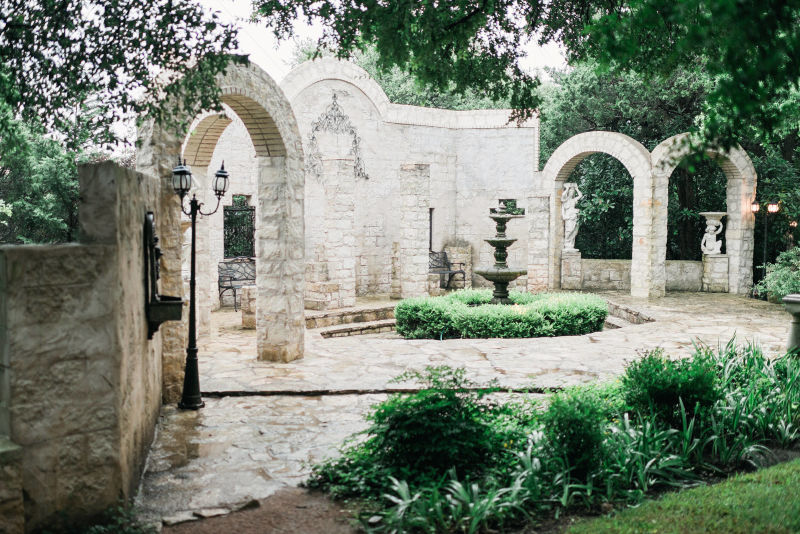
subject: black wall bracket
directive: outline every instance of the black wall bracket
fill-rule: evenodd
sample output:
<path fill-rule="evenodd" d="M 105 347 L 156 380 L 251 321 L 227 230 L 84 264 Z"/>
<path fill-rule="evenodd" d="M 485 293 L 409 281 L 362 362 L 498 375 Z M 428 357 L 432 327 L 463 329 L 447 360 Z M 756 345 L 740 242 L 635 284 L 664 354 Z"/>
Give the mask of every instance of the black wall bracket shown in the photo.
<path fill-rule="evenodd" d="M 152 339 L 153 335 L 158 329 L 161 323 L 168 321 L 180 320 L 182 316 L 182 308 L 183 302 L 180 297 L 159 295 L 157 283 L 159 276 L 159 260 L 162 255 L 161 250 L 158 246 L 158 238 L 155 232 L 153 212 L 146 212 L 144 227 L 144 281 L 145 309 L 148 326 L 148 339 Z"/>

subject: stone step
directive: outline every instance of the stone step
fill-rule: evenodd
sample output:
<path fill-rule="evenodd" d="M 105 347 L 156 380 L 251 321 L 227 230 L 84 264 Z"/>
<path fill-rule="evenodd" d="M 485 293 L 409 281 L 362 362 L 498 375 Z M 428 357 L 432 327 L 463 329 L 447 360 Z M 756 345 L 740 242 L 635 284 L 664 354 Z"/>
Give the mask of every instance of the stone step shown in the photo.
<path fill-rule="evenodd" d="M 605 321 L 604 330 L 615 329 L 633 325 L 633 324 L 621 318 L 612 315 L 608 315 Z"/>
<path fill-rule="evenodd" d="M 322 337 L 326 338 L 351 336 L 355 335 L 370 334 L 393 331 L 395 329 L 396 321 L 394 318 L 381 320 L 365 322 L 360 322 L 334 326 L 323 329 L 319 332 Z"/>
<path fill-rule="evenodd" d="M 316 311 L 306 310 L 306 328 L 311 329 L 321 328 L 339 325 L 370 322 L 390 319 L 394 319 L 394 310 L 396 303 L 385 303 L 368 306 L 322 311 Z"/>

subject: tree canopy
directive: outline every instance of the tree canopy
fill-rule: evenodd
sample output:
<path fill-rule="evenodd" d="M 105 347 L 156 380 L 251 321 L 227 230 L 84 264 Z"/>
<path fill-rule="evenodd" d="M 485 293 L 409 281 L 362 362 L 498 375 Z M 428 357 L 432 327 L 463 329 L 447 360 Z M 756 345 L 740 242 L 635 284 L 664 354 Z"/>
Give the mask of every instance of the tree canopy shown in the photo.
<path fill-rule="evenodd" d="M 521 109 L 515 116 L 523 119 L 542 103 L 536 89 L 539 79 L 521 69 L 522 45 L 531 39 L 564 44 L 572 60 L 594 58 L 602 68 L 619 72 L 636 71 L 657 86 L 679 68 L 690 68 L 702 59 L 713 85 L 707 93 L 694 128 L 704 134 L 704 140 L 729 145 L 736 141 L 742 128 L 752 123 L 766 133 L 798 129 L 797 83 L 800 78 L 800 1 L 765 0 L 532 0 L 383 1 L 379 0 L 254 0 L 254 16 L 272 26 L 279 37 L 291 35 L 293 20 L 301 15 L 322 23 L 325 31 L 320 44 L 335 49 L 343 56 L 373 43 L 377 48 L 382 69 L 399 66 L 426 84 L 441 90 L 453 83 L 457 90 L 480 89 L 498 100 L 507 99 L 513 107 Z"/>
<path fill-rule="evenodd" d="M 191 0 L 9 0 L 0 3 L 0 137 L 14 134 L 12 122 L 15 118 L 42 124 L 50 131 L 66 132 L 82 105 L 90 101 L 97 110 L 91 126 L 95 142 L 113 141 L 112 124 L 118 119 L 144 113 L 160 121 L 173 121 L 182 119 L 160 103 L 166 96 L 177 98 L 184 109 L 218 108 L 219 95 L 213 78 L 224 69 L 237 45 L 235 28 L 222 22 L 215 14 L 208 15 Z"/>

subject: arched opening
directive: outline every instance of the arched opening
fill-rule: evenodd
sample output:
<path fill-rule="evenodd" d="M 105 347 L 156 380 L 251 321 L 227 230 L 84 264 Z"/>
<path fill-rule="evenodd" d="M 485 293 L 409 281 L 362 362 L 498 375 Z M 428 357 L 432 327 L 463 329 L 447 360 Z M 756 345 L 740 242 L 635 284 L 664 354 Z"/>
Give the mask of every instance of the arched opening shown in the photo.
<path fill-rule="evenodd" d="M 725 177 L 725 203 L 724 236 L 725 258 L 715 254 L 713 260 L 720 263 L 727 270 L 728 276 L 727 291 L 740 294 L 747 293 L 752 285 L 753 240 L 754 216 L 750 209 L 750 204 L 755 197 L 756 175 L 752 162 L 745 152 L 738 145 L 726 152 L 715 150 L 707 151 L 704 156 L 714 161 L 720 168 Z M 681 162 L 696 151 L 692 146 L 689 134 L 679 134 L 662 142 L 652 152 L 654 192 L 668 190 L 670 177 Z M 667 234 L 666 224 L 668 205 L 656 205 L 655 220 L 665 222 L 655 227 L 656 248 L 659 253 L 658 261 L 664 262 L 666 258 Z"/>
<path fill-rule="evenodd" d="M 626 135 L 610 132 L 588 132 L 574 136 L 557 148 L 546 164 L 543 173 L 544 187 L 549 187 L 551 192 L 549 249 L 550 247 L 549 287 L 554 288 L 570 287 L 581 288 L 582 280 L 580 255 L 565 249 L 565 229 L 562 211 L 562 198 L 565 186 L 573 172 L 589 155 L 601 153 L 617 160 L 632 179 L 632 206 L 631 264 L 638 267 L 629 269 L 631 295 L 644 297 L 659 296 L 663 293 L 663 284 L 660 288 L 654 281 L 653 271 L 654 245 L 652 238 L 653 226 L 652 210 L 654 203 L 650 164 L 650 155 L 644 146 Z M 562 272 L 562 259 L 567 260 L 566 266 L 571 272 Z M 578 280 L 570 280 L 568 284 L 563 284 L 562 279 L 576 276 Z M 577 262 L 573 270 L 570 266 L 571 262 Z"/>

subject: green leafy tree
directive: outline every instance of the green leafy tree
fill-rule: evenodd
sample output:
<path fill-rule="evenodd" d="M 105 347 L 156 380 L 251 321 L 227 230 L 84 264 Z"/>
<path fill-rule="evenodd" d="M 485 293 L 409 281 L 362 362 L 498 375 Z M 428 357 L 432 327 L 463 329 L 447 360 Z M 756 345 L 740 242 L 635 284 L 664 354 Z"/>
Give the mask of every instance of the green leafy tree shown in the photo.
<path fill-rule="evenodd" d="M 541 42 L 563 43 L 572 59 L 597 58 L 603 67 L 620 72 L 646 73 L 655 87 L 681 69 L 691 69 L 701 57 L 707 62 L 706 71 L 715 83 L 705 97 L 697 126 L 708 141 L 729 145 L 737 141 L 741 130 L 752 123 L 765 132 L 782 129 L 797 130 L 798 104 L 796 88 L 800 73 L 800 3 L 774 0 L 547 0 L 460 0 L 452 2 L 354 0 L 346 3 L 333 0 L 255 0 L 254 15 L 273 27 L 279 37 L 291 36 L 293 20 L 301 15 L 322 23 L 325 29 L 321 42 L 342 56 L 374 43 L 384 71 L 395 65 L 442 91 L 452 84 L 458 92 L 471 88 L 484 91 L 495 100 L 507 99 L 514 108 L 521 108 L 516 117 L 527 117 L 541 102 L 535 90 L 540 80 L 521 69 L 522 45 L 535 37 Z"/>
<path fill-rule="evenodd" d="M 12 125 L 15 118 L 41 123 L 50 131 L 67 131 L 84 103 L 93 102 L 97 109 L 91 125 L 96 142 L 114 140 L 113 130 L 109 126 L 119 119 L 145 113 L 160 121 L 181 122 L 187 110 L 219 107 L 219 92 L 214 83 L 215 75 L 224 70 L 237 46 L 235 28 L 220 21 L 217 15 L 206 15 L 201 7 L 191 0 L 157 0 L 145 2 L 133 0 L 7 0 L 0 5 L 0 137 L 8 137 L 18 130 Z M 161 105 L 165 97 L 175 98 L 181 105 L 176 109 Z"/>

